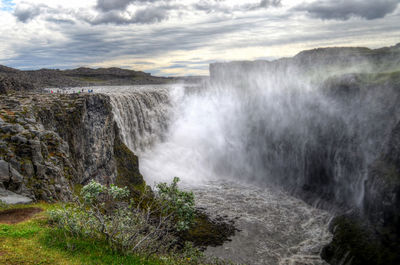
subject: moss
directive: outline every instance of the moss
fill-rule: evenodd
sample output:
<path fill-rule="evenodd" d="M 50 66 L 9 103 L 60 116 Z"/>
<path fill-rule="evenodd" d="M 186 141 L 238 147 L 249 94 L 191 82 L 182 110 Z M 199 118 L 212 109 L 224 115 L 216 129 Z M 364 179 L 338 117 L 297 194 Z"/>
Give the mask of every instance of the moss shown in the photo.
<path fill-rule="evenodd" d="M 27 113 L 28 115 L 29 109 L 25 106 L 24 105 L 22 112 L 21 110 L 21 114 L 23 114 L 25 116 Z"/>
<path fill-rule="evenodd" d="M 98 82 L 103 82 L 105 81 L 94 77 L 84 76 L 80 77 L 73 77 L 73 79 L 80 81 L 89 82 L 100 83 Z"/>
<path fill-rule="evenodd" d="M 114 142 L 114 157 L 116 162 L 117 172 L 116 184 L 122 187 L 126 186 L 134 196 L 139 194 L 145 189 L 146 185 L 144 181 L 142 176 L 139 171 L 139 165 L 138 158 L 117 136 Z"/>
<path fill-rule="evenodd" d="M 202 212 L 198 211 L 196 215 L 194 223 L 190 229 L 180 234 L 180 242 L 190 241 L 196 246 L 204 249 L 208 246 L 218 246 L 229 240 L 229 237 L 233 236 L 236 230 L 232 222 L 227 222 L 222 219 L 215 220 L 211 220 L 208 215 Z"/>
<path fill-rule="evenodd" d="M 73 193 L 75 196 L 79 196 L 81 192 L 83 185 L 81 184 L 74 184 L 73 189 Z"/>
<path fill-rule="evenodd" d="M 372 264 L 377 265 L 392 265 L 399 264 L 397 258 L 398 254 L 387 248 L 375 237 L 372 228 L 368 227 L 355 218 L 352 218 L 344 216 L 339 216 L 333 222 L 333 229 L 334 237 L 332 242 L 324 248 L 321 254 L 322 258 L 329 262 L 331 264 L 341 264 L 364 265 Z"/>

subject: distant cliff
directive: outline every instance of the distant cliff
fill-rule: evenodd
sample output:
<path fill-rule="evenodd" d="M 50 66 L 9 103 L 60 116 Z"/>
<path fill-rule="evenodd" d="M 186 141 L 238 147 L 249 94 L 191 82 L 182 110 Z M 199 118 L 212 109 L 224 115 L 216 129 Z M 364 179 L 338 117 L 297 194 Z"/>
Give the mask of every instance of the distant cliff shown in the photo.
<path fill-rule="evenodd" d="M 291 58 L 284 58 L 273 61 L 266 61 L 262 60 L 256 61 L 236 61 L 224 63 L 216 63 L 210 64 L 210 78 L 213 83 L 229 83 L 238 85 L 249 80 L 252 76 L 269 75 L 276 73 L 283 73 L 294 76 L 301 75 L 316 79 L 328 75 L 332 76 L 352 72 L 391 72 L 395 70 L 400 70 L 400 43 L 394 46 L 377 49 L 360 48 L 321 48 L 304 51 Z"/>
<path fill-rule="evenodd" d="M 139 71 L 116 68 L 97 68 L 99 69 L 83 68 L 83 67 L 71 70 L 44 69 L 27 71 L 23 71 L 0 65 L 0 94 L 4 89 L 1 88 L 15 89 L 16 90 L 37 89 L 49 87 L 74 87 L 85 86 L 108 85 L 132 85 L 155 84 L 163 84 L 176 80 L 173 78 L 152 76 L 151 74 Z M 1 80 L 13 80 L 11 81 L 3 81 Z"/>

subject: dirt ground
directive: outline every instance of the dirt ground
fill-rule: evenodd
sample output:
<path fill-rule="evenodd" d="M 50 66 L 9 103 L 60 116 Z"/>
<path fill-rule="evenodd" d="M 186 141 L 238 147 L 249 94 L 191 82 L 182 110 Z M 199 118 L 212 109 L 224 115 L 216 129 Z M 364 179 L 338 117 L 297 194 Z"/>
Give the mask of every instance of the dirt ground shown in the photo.
<path fill-rule="evenodd" d="M 37 213 L 44 211 L 40 208 L 25 208 L 21 209 L 12 209 L 1 211 L 0 212 L 0 223 L 9 224 L 14 224 L 22 222 L 31 218 Z"/>

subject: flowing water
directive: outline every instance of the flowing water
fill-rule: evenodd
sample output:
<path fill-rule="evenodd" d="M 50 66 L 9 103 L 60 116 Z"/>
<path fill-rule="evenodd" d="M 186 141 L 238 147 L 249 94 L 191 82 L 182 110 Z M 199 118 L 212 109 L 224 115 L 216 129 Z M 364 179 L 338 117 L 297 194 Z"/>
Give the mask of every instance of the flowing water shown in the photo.
<path fill-rule="evenodd" d="M 328 244 L 331 239 L 331 235 L 328 231 L 328 222 L 330 217 L 328 213 L 311 207 L 302 201 L 273 188 L 260 188 L 255 186 L 225 181 L 215 181 L 192 188 L 196 196 L 198 206 L 203 207 L 212 216 L 219 215 L 231 219 L 235 219 L 235 225 L 240 231 L 236 233 L 232 240 L 219 247 L 210 247 L 206 250 L 206 254 L 226 259 L 241 264 L 263 264 L 296 265 L 327 264 L 319 258 L 322 246 Z"/>
<path fill-rule="evenodd" d="M 209 247 L 206 251 L 207 255 L 219 257 L 242 264 L 280 264 L 285 265 L 294 264 L 326 264 L 319 256 L 322 247 L 330 241 L 331 235 L 328 231 L 328 224 L 331 217 L 329 213 L 312 207 L 300 200 L 289 195 L 273 185 L 257 185 L 249 180 L 257 173 L 245 161 L 244 154 L 248 154 L 245 144 L 248 139 L 243 139 L 240 131 L 232 130 L 242 115 L 237 107 L 237 98 L 224 94 L 223 101 L 217 91 L 204 92 L 195 87 L 180 85 L 164 86 L 110 87 L 99 88 L 95 91 L 110 95 L 115 117 L 125 142 L 140 158 L 140 169 L 147 183 L 151 185 L 157 182 L 169 181 L 175 176 L 181 177 L 183 188 L 194 191 L 197 205 L 214 217 L 220 216 L 230 220 L 235 220 L 235 225 L 239 230 L 230 242 L 218 247 Z M 244 152 L 235 155 L 231 152 Z"/>

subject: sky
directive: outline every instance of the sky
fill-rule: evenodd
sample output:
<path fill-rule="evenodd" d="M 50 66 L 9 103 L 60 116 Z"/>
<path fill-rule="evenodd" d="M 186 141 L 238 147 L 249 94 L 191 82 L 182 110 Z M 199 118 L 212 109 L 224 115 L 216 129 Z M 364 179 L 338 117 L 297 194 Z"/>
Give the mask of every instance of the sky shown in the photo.
<path fill-rule="evenodd" d="M 295 55 L 302 50 L 320 47 L 347 46 L 360 46 L 374 48 L 394 45 L 400 42 L 400 0 L 145 0 L 0 0 L 0 64 L 21 69 L 33 69 L 48 68 L 67 69 L 79 67 L 118 67 L 149 72 L 155 75 L 173 76 L 190 75 L 208 75 L 208 63 L 238 60 L 271 60 Z"/>

